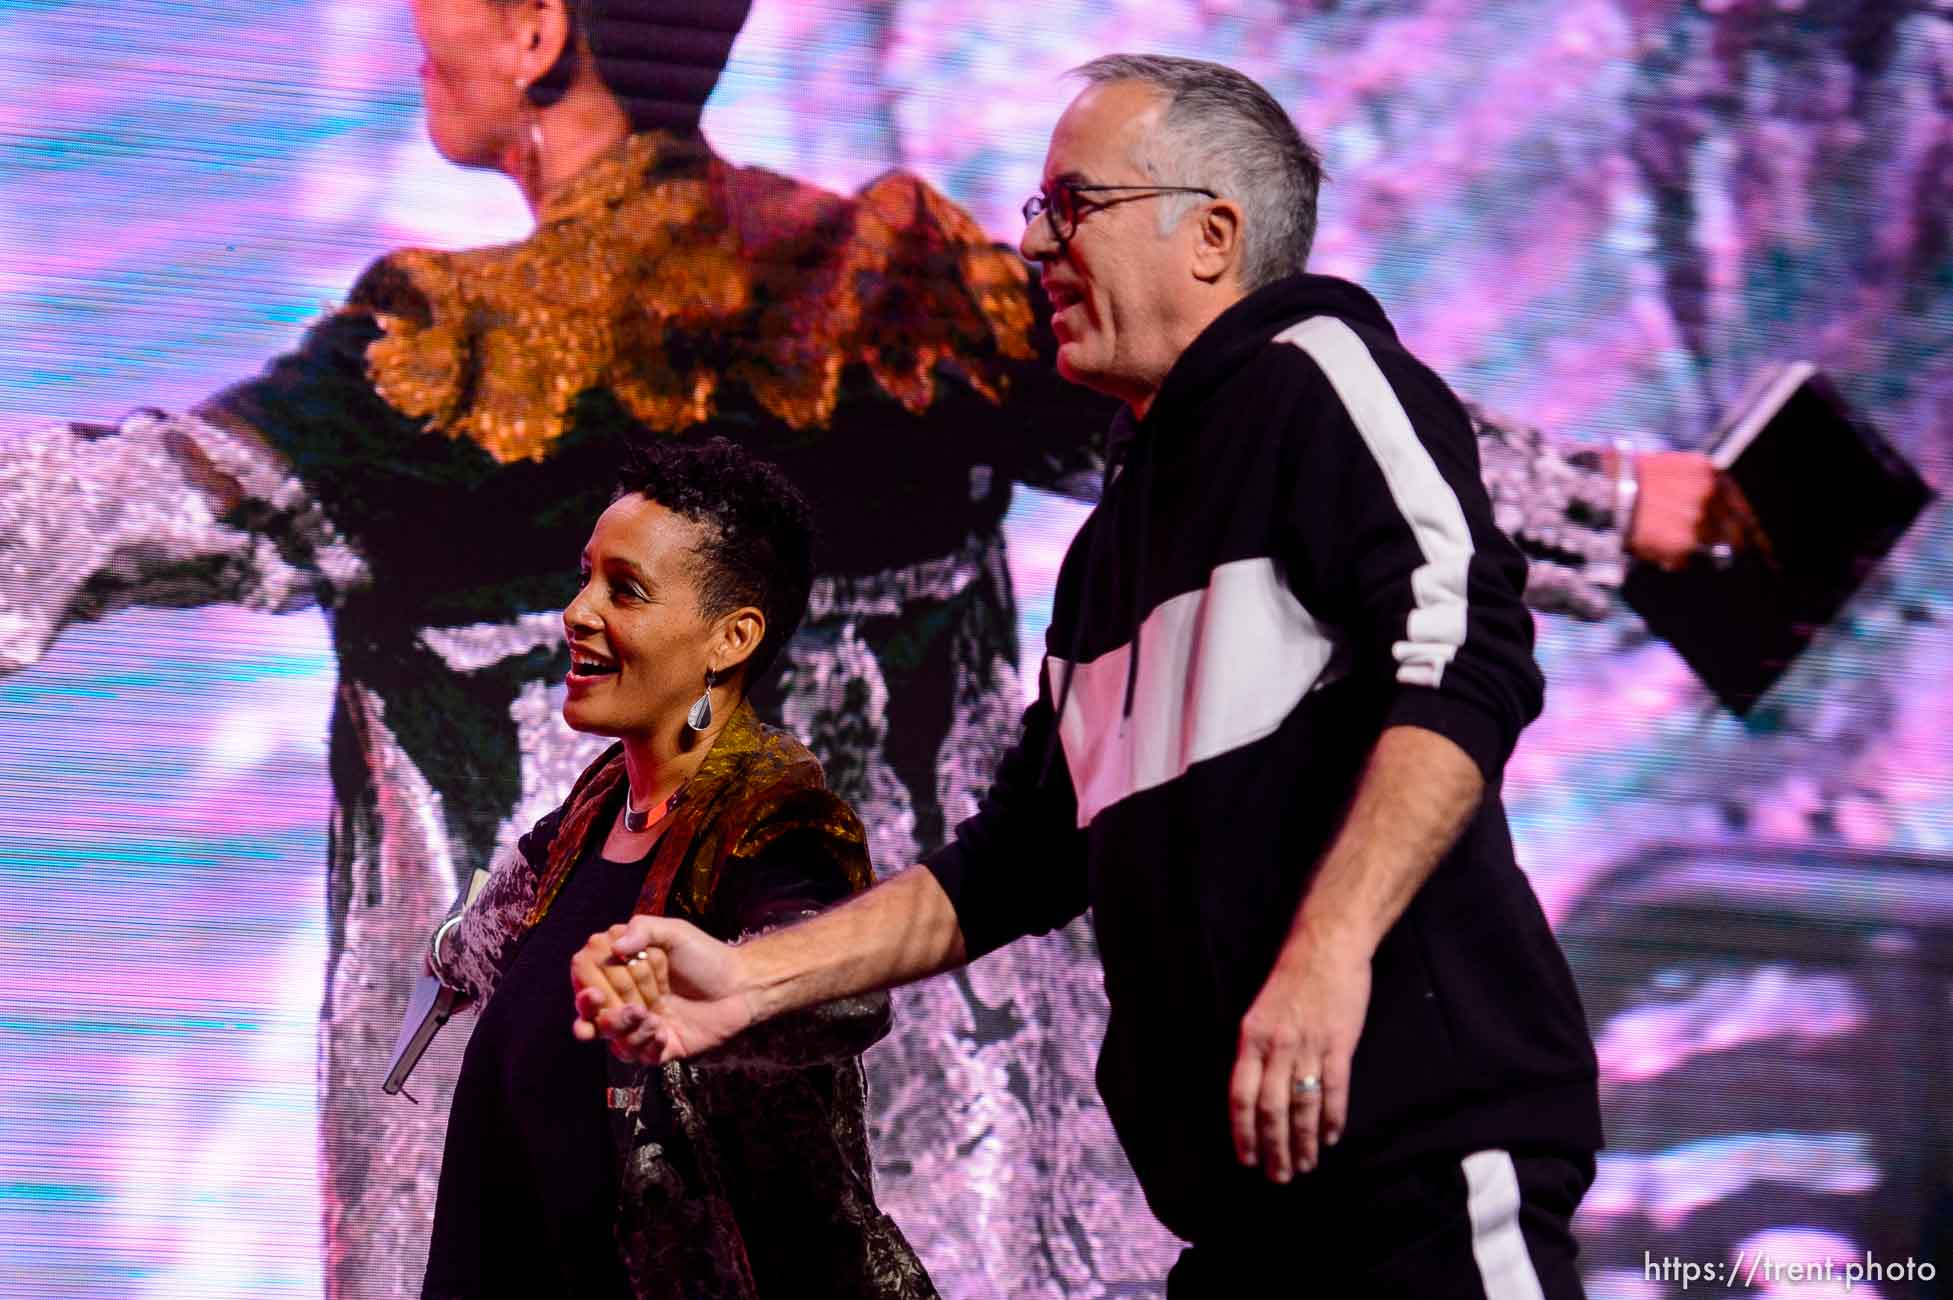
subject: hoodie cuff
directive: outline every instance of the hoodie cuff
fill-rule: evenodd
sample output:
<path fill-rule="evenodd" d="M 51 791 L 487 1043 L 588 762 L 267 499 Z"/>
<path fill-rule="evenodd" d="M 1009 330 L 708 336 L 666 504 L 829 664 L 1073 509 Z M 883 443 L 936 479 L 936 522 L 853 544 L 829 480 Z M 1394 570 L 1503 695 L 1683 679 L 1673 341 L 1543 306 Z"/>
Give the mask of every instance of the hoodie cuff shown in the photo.
<path fill-rule="evenodd" d="M 962 840 L 960 826 L 958 832 L 941 848 L 923 858 L 922 865 L 929 870 L 950 901 L 964 942 L 967 959 L 974 960 L 1008 941 L 992 934 L 996 927 L 985 924 L 985 918 L 972 914 L 968 884 L 969 875 L 973 867 L 969 851 Z"/>
<path fill-rule="evenodd" d="M 1483 709 L 1458 697 L 1427 689 L 1411 688 L 1400 691 L 1393 701 L 1383 721 L 1383 726 L 1414 726 L 1442 735 L 1463 749 L 1477 765 L 1489 789 L 1498 786 L 1512 743 L 1500 721 Z"/>

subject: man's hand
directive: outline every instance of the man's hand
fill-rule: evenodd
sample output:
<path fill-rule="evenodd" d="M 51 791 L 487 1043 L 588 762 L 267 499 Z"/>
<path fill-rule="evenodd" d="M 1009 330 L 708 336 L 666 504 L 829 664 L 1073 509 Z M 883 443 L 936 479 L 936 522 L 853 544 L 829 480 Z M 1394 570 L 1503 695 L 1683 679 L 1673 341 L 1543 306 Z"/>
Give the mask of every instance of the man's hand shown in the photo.
<path fill-rule="evenodd" d="M 1242 1022 L 1236 1063 L 1230 1085 L 1230 1114 L 1237 1156 L 1244 1165 L 1259 1164 L 1269 1179 L 1281 1184 L 1315 1167 L 1322 1148 L 1337 1142 L 1347 1119 L 1351 1060 L 1364 1023 L 1370 991 L 1370 958 L 1361 945 L 1299 932 L 1284 946 L 1283 953 Z"/>
<path fill-rule="evenodd" d="M 1323 1147 L 1339 1140 L 1348 1119 L 1351 1062 L 1365 1021 L 1371 984 L 1371 961 L 1377 947 L 1478 807 L 1485 785 L 1475 761 L 1452 740 L 1414 725 L 1386 727 L 1372 753 L 1343 826 L 1322 859 L 1264 985 L 1244 1018 L 1228 1097 L 1236 1154 L 1244 1165 L 1258 1164 L 1278 1184 L 1315 1167 Z"/>
<path fill-rule="evenodd" d="M 702 1053 L 723 1043 L 752 1024 L 756 1016 L 742 981 L 738 949 L 711 938 L 691 924 L 674 919 L 641 915 L 592 938 L 570 963 L 578 1017 L 572 1030 L 579 1039 L 605 1038 L 618 1058 L 653 1065 Z"/>

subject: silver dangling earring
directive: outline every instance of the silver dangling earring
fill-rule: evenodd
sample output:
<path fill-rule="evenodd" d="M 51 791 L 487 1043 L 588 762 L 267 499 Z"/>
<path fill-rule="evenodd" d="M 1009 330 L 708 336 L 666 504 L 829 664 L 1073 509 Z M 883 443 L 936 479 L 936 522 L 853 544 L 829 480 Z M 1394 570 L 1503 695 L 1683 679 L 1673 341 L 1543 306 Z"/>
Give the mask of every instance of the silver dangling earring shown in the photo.
<path fill-rule="evenodd" d="M 693 732 L 703 732 L 711 727 L 713 720 L 713 710 L 711 694 L 715 676 L 714 672 L 708 668 L 705 673 L 705 690 L 691 708 L 686 719 L 687 725 Z"/>
<path fill-rule="evenodd" d="M 539 109 L 528 96 L 529 83 L 518 77 L 513 84 L 523 102 L 523 110 L 529 118 L 527 135 L 531 150 L 528 169 L 532 181 L 539 180 L 542 172 L 542 157 L 545 145 L 543 128 Z"/>

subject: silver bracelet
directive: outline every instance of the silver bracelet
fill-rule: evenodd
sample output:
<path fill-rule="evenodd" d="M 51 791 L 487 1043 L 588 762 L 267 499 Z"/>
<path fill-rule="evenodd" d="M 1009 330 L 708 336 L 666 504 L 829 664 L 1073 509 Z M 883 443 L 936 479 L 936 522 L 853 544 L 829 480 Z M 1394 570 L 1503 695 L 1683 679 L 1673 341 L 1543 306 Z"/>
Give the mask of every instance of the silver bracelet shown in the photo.
<path fill-rule="evenodd" d="M 1626 439 L 1616 439 L 1613 444 L 1616 455 L 1615 478 L 1615 518 L 1618 524 L 1624 551 L 1631 536 L 1632 525 L 1639 487 L 1636 465 L 1637 454 Z"/>
<path fill-rule="evenodd" d="M 444 987 L 457 988 L 446 969 L 441 956 L 441 949 L 443 941 L 463 919 L 463 913 L 458 912 L 441 922 L 433 933 L 428 954 L 428 964 L 431 971 Z"/>

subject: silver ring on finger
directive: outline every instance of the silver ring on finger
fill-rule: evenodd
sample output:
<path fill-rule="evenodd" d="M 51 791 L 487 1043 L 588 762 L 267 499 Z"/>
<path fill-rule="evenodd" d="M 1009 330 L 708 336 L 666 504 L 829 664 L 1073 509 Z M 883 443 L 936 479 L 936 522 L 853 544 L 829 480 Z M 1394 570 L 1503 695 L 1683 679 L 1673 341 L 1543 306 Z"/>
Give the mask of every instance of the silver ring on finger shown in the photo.
<path fill-rule="evenodd" d="M 1312 1098 L 1321 1092 L 1322 1086 L 1320 1078 L 1315 1074 L 1311 1073 L 1300 1076 L 1293 1081 L 1292 1088 L 1293 1094 L 1298 1101 Z"/>

